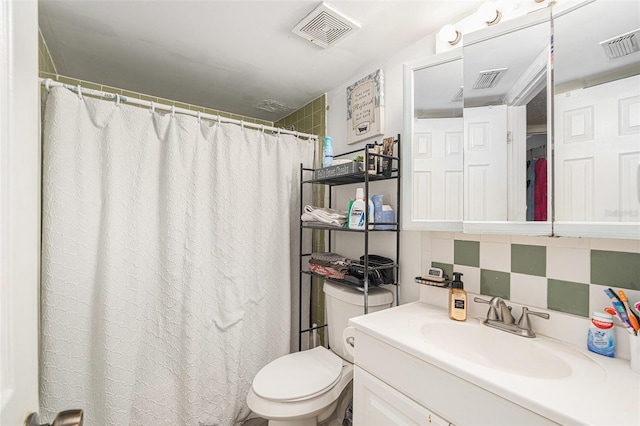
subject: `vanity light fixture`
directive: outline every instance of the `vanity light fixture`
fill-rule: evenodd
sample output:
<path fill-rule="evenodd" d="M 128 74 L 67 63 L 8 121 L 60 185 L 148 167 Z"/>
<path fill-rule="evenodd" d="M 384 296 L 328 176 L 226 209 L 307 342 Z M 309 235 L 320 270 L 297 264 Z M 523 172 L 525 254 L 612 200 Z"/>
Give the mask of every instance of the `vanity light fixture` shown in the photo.
<path fill-rule="evenodd" d="M 479 8 L 477 12 L 477 16 L 485 23 L 489 26 L 496 24 L 501 20 L 502 14 L 500 10 L 497 7 L 495 3 L 489 2 L 491 3 L 485 3 Z"/>
<path fill-rule="evenodd" d="M 454 26 L 450 24 L 447 24 L 442 27 L 438 34 L 438 35 L 441 40 L 453 45 L 457 44 L 461 40 L 462 34 L 457 30 L 456 30 Z"/>

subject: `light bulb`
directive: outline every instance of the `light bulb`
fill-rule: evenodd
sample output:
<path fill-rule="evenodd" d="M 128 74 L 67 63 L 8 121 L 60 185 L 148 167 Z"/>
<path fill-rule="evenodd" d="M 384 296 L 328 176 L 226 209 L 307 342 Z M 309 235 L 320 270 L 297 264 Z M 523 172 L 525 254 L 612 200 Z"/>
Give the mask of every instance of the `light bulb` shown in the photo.
<path fill-rule="evenodd" d="M 460 41 L 461 37 L 461 33 L 455 29 L 454 25 L 448 24 L 443 26 L 439 32 L 439 38 L 444 41 L 452 45 L 454 45 Z"/>
<path fill-rule="evenodd" d="M 501 18 L 502 14 L 497 8 L 495 3 L 485 3 L 477 10 L 477 16 L 484 22 L 488 25 L 493 25 L 499 22 Z"/>

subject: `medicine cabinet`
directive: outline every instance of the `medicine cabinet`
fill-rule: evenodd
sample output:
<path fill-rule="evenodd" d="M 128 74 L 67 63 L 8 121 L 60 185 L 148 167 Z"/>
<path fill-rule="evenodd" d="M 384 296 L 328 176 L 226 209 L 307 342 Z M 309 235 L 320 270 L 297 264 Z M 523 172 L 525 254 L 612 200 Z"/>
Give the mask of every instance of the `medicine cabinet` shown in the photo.
<path fill-rule="evenodd" d="M 405 128 L 411 136 L 405 151 L 407 161 L 403 163 L 406 171 L 402 174 L 403 184 L 403 197 L 410 205 L 404 208 L 403 229 L 420 230 L 462 231 L 463 207 L 463 151 L 462 50 L 458 49 L 441 55 L 434 56 L 428 60 L 405 64 L 404 88 L 405 110 Z"/>
<path fill-rule="evenodd" d="M 546 8 L 512 20 L 465 35 L 463 52 L 464 98 L 464 203 L 463 230 L 469 233 L 498 233 L 540 235 L 552 235 L 550 193 L 551 167 L 547 167 L 547 159 L 551 157 L 549 107 L 551 82 L 549 69 L 551 29 L 550 10 Z"/>
<path fill-rule="evenodd" d="M 640 35 L 640 1 L 587 1 L 558 4 L 464 35 L 464 47 L 405 65 L 405 127 L 411 134 L 411 142 L 406 150 L 403 195 L 406 206 L 403 225 L 405 229 L 462 231 L 466 233 L 549 235 L 580 237 L 640 238 Z M 459 138 L 458 127 L 442 130 L 444 136 L 434 137 L 433 124 L 450 119 L 453 127 L 462 122 L 462 134 Z M 462 94 L 462 105 L 451 102 L 455 90 Z M 453 155 L 463 164 L 449 162 Z M 455 149 L 463 147 L 461 155 Z"/>
<path fill-rule="evenodd" d="M 554 72 L 554 125 L 555 213 L 554 234 L 562 236 L 640 238 L 640 51 L 640 1 L 595 1 L 561 12 L 554 11 L 555 67 Z"/>

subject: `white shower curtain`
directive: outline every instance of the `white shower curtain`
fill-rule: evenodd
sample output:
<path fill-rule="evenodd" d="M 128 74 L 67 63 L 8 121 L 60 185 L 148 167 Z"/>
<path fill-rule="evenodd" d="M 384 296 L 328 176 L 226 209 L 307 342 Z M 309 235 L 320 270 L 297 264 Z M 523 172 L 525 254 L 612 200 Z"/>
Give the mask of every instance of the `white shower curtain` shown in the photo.
<path fill-rule="evenodd" d="M 48 419 L 61 409 L 84 408 L 86 425 L 232 425 L 246 419 L 251 414 L 244 401 L 256 371 L 271 360 L 289 352 L 291 271 L 298 236 L 299 164 L 312 165 L 314 143 L 286 135 L 271 135 L 232 124 L 214 123 L 188 116 L 152 113 L 146 109 L 80 96 L 64 88 L 53 88 L 47 99 L 44 123 L 43 173 L 41 414 Z"/>

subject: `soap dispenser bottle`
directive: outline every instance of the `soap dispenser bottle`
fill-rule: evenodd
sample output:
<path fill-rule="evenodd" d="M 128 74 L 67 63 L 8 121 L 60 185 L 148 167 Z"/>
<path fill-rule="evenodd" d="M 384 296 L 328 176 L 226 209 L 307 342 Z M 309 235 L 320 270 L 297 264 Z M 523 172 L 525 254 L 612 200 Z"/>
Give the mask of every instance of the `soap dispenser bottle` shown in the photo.
<path fill-rule="evenodd" d="M 454 320 L 461 321 L 466 321 L 467 317 L 467 294 L 463 287 L 463 283 L 459 278 L 464 274 L 457 272 L 452 273 L 454 277 L 449 294 L 449 317 Z"/>

